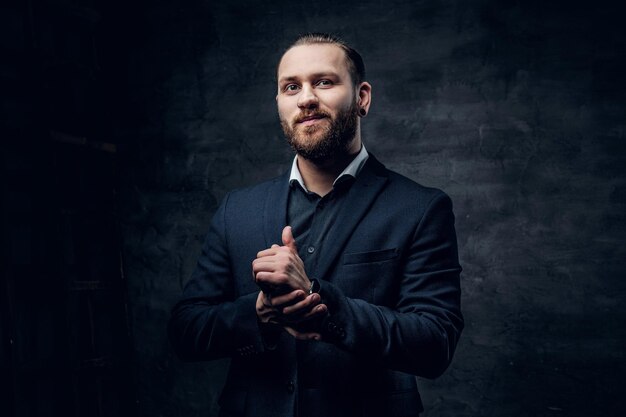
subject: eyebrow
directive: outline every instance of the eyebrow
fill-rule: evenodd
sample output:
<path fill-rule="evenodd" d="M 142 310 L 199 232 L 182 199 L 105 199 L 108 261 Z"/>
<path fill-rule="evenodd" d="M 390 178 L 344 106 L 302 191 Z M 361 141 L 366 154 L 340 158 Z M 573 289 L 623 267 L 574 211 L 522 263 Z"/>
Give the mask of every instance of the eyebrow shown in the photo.
<path fill-rule="evenodd" d="M 312 78 L 333 77 L 340 77 L 337 73 L 329 71 L 325 72 L 321 72 L 312 74 L 308 77 L 307 78 L 311 77 Z M 289 77 L 284 77 L 280 78 L 278 82 L 281 83 L 287 82 L 296 81 L 300 79 L 300 77 L 294 76 L 287 76 Z"/>

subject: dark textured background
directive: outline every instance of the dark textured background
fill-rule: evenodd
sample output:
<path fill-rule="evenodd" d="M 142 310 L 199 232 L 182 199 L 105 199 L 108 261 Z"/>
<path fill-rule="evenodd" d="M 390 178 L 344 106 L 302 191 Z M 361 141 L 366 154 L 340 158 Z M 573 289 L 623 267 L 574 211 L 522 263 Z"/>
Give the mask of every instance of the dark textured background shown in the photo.
<path fill-rule="evenodd" d="M 363 123 L 364 142 L 387 166 L 419 182 L 444 189 L 454 199 L 463 274 L 463 303 L 467 326 L 450 370 L 438 381 L 421 381 L 427 416 L 624 416 L 624 348 L 626 340 L 625 274 L 626 190 L 626 40 L 621 10 L 598 2 L 486 1 L 361 1 L 308 3 L 247 1 L 231 5 L 196 2 L 191 5 L 151 4 L 142 10 L 135 38 L 129 39 L 131 124 L 125 134 L 136 147 L 126 164 L 127 188 L 122 191 L 125 265 L 129 283 L 142 415 L 199 416 L 214 411 L 225 363 L 183 364 L 173 357 L 163 330 L 170 309 L 191 271 L 213 210 L 226 191 L 275 176 L 287 168 L 292 154 L 283 142 L 275 111 L 274 69 L 282 48 L 297 34 L 311 30 L 337 32 L 363 53 L 373 91 L 373 107 Z"/>
<path fill-rule="evenodd" d="M 227 191 L 278 175 L 288 167 L 292 156 L 282 137 L 276 114 L 274 72 L 282 48 L 301 32 L 330 31 L 341 35 L 363 54 L 373 89 L 373 107 L 363 123 L 364 144 L 387 166 L 423 184 L 443 188 L 453 199 L 457 221 L 466 327 L 450 370 L 436 381 L 419 380 L 428 417 L 583 416 L 625 416 L 626 276 L 626 38 L 623 8 L 606 1 L 420 0 L 321 1 L 301 4 L 291 1 L 188 2 L 148 1 L 41 1 L 12 9 L 44 28 L 51 19 L 41 4 L 72 4 L 67 20 L 79 15 L 93 27 L 98 52 L 97 74 L 106 82 L 84 81 L 69 70 L 61 73 L 80 87 L 57 93 L 76 104 L 94 83 L 101 106 L 85 106 L 87 117 L 55 117 L 56 98 L 47 98 L 50 125 L 71 125 L 79 133 L 117 144 L 118 209 L 132 339 L 135 386 L 139 416 L 213 416 L 227 361 L 186 365 L 174 357 L 164 332 L 170 309 L 190 275 L 213 210 Z M 32 120 L 31 110 L 5 106 L 2 123 L 17 133 L 20 118 Z M 3 19 L 3 46 L 30 42 L 7 34 L 22 33 L 22 26 Z M 27 89 L 13 88 L 7 103 L 40 96 L 31 83 Z M 54 41 L 44 30 L 32 56 Z M 37 158 L 23 166 L 45 179 L 48 167 L 37 171 Z M 28 71 L 9 75 L 5 70 L 1 77 L 50 77 Z M 88 42 L 66 30 L 70 46 Z M 82 8 L 82 2 L 100 11 L 95 18 Z M 21 165 L 7 157 L 6 168 Z M 27 155 L 18 144 L 12 154 Z"/>

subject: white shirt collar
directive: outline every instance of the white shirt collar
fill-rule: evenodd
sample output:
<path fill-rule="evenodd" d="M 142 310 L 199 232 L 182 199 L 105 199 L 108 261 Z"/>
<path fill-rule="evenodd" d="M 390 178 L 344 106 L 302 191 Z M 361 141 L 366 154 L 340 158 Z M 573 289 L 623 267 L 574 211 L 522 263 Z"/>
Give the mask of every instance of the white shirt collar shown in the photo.
<path fill-rule="evenodd" d="M 353 176 L 355 179 L 363 167 L 369 156 L 369 155 L 364 145 L 362 145 L 360 151 L 354 159 L 350 163 L 338 176 L 333 183 L 333 187 L 339 179 L 345 176 Z M 294 181 L 298 182 L 304 190 L 308 192 L 308 190 L 305 185 L 297 164 L 298 155 L 296 155 L 293 161 L 290 176 L 290 185 Z"/>

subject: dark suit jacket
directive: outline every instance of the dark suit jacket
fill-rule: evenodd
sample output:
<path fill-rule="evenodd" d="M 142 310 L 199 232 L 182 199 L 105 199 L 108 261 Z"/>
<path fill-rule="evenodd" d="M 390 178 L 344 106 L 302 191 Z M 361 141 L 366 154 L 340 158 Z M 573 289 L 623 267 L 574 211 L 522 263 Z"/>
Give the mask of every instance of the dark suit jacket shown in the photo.
<path fill-rule="evenodd" d="M 185 287 L 182 299 L 173 309 L 169 329 L 171 342 L 179 356 L 187 360 L 207 360 L 224 357 L 232 357 L 229 373 L 220 401 L 221 416 L 293 416 L 296 406 L 299 417 L 394 416 L 417 416 L 422 409 L 414 375 L 432 378 L 441 374 L 449 365 L 464 323 L 460 309 L 459 267 L 451 201 L 442 191 L 422 186 L 387 169 L 371 155 L 348 194 L 340 213 L 322 246 L 317 268 L 306 273 L 322 282 L 322 300 L 329 307 L 329 315 L 323 320 L 321 329 L 323 341 L 297 341 L 285 332 L 280 333 L 276 346 L 269 346 L 257 322 L 255 304 L 259 289 L 252 279 L 251 264 L 259 251 L 281 242 L 281 233 L 286 221 L 289 174 L 247 189 L 235 191 L 227 195 L 214 216 L 194 274 Z"/>

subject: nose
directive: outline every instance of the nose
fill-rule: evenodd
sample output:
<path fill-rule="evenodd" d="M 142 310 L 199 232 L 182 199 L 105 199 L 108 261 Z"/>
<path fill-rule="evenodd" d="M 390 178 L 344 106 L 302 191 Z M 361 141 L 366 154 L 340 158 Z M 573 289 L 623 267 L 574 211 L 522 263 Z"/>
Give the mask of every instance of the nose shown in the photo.
<path fill-rule="evenodd" d="M 314 92 L 313 88 L 310 86 L 304 85 L 299 95 L 297 104 L 299 108 L 303 109 L 307 109 L 316 108 L 318 105 L 318 99 Z"/>

